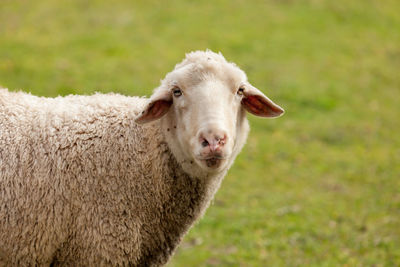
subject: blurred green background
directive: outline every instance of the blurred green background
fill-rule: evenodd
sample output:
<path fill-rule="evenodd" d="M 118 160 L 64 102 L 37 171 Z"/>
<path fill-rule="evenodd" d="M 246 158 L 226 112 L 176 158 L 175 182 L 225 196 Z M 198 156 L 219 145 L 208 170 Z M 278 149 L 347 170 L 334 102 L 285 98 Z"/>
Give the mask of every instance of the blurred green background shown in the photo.
<path fill-rule="evenodd" d="M 247 72 L 250 81 L 286 110 L 286 115 L 273 121 L 249 116 L 252 129 L 246 146 L 226 178 L 204 218 L 189 232 L 169 266 L 400 266 L 400 2 L 396 0 L 329 0 L 209 1 L 93 1 L 42 0 L 38 1 L 0 0 L 0 84 L 12 90 L 23 90 L 45 96 L 114 91 L 129 95 L 149 95 L 163 77 L 190 51 L 207 48 L 222 52 L 228 60 L 235 62 Z"/>

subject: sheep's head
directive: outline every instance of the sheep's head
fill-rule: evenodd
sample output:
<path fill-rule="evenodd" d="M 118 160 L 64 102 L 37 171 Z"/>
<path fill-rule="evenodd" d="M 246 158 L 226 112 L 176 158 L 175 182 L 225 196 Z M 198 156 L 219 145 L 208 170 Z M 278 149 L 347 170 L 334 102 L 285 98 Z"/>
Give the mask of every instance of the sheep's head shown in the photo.
<path fill-rule="evenodd" d="M 257 116 L 273 118 L 282 115 L 284 110 L 273 102 L 261 92 L 249 83 L 244 72 L 234 64 L 227 62 L 221 54 L 217 54 L 210 51 L 202 52 L 198 51 L 187 54 L 185 59 L 181 63 L 177 64 L 174 70 L 161 82 L 161 86 L 156 89 L 143 113 L 135 121 L 139 123 L 145 123 L 162 118 L 162 124 L 172 150 L 175 155 L 180 162 L 189 162 L 196 165 L 188 167 L 192 170 L 197 167 L 206 172 L 216 172 L 221 171 L 231 164 L 245 142 L 249 128 L 245 113 L 245 110 Z"/>

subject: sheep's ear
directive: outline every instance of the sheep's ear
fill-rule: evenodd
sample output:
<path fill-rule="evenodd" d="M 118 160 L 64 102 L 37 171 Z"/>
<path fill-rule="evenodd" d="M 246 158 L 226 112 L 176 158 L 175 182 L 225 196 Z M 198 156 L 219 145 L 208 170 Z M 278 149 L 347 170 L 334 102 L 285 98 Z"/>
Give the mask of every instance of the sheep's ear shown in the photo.
<path fill-rule="evenodd" d="M 243 94 L 243 98 L 241 102 L 244 108 L 249 112 L 257 116 L 264 117 L 268 117 L 272 118 L 281 116 L 284 112 L 284 109 L 277 105 L 260 91 L 256 88 L 248 84 L 244 87 Z"/>
<path fill-rule="evenodd" d="M 156 120 L 160 118 L 167 113 L 169 109 L 172 104 L 172 99 L 171 92 L 168 90 L 157 90 L 150 99 L 150 101 L 141 113 L 135 120 L 136 123 L 142 124 L 150 122 Z"/>

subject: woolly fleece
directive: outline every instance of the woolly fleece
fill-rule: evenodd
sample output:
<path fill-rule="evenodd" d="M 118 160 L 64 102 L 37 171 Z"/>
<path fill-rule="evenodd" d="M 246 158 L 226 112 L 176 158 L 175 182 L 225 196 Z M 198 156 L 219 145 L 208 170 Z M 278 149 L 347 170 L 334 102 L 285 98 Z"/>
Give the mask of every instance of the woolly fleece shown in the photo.
<path fill-rule="evenodd" d="M 135 120 L 149 105 L 151 99 L 110 94 L 97 94 L 89 96 L 71 96 L 52 98 L 37 97 L 23 92 L 10 92 L 4 88 L 0 90 L 0 266 L 158 266 L 166 263 L 185 234 L 193 223 L 201 217 L 219 186 L 230 165 L 245 143 L 249 128 L 244 108 L 240 108 L 237 117 L 237 138 L 228 166 L 220 172 L 203 175 L 194 175 L 196 168 L 194 163 L 185 159 L 179 151 L 176 139 L 179 129 L 174 124 L 173 112 L 167 113 L 162 119 L 146 124 L 137 124 Z M 207 68 L 192 63 L 199 60 L 223 77 L 227 77 L 223 69 L 214 68 L 208 59 L 213 58 L 217 63 L 226 66 L 225 71 L 236 72 L 233 64 L 229 65 L 221 55 L 207 51 L 188 54 L 187 59 L 176 66 L 175 71 L 179 71 L 189 64 L 201 70 Z M 248 91 L 256 93 L 259 100 L 253 102 L 258 106 L 274 107 L 273 102 L 249 86 Z M 162 85 L 152 96 L 156 98 L 166 90 Z M 175 74 L 170 74 L 162 83 L 166 85 Z"/>
<path fill-rule="evenodd" d="M 197 178 L 189 177 L 178 165 L 164 140 L 158 124 L 139 126 L 133 121 L 148 101 L 143 98 L 122 96 L 117 94 L 47 98 L 33 96 L 22 92 L 12 93 L 2 89 L 0 93 L 0 237 L 0 265 L 17 266 L 49 265 L 84 266 L 107 265 L 128 265 L 141 266 L 162 265 L 167 261 L 184 234 L 205 208 L 210 198 L 205 193 L 207 185 Z"/>

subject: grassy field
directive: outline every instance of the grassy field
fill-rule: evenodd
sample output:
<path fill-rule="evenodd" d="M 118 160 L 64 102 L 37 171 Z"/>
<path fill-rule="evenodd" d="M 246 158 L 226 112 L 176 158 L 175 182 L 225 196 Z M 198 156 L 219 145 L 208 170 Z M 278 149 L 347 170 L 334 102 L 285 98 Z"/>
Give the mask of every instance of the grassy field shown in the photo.
<path fill-rule="evenodd" d="M 224 1 L 93 1 L 42 0 L 38 1 L 2 0 L 0 4 L 0 84 L 13 90 L 23 89 L 39 95 L 50 96 L 112 91 L 130 95 L 149 95 L 166 73 L 190 51 L 209 48 L 223 53 L 227 59 L 235 62 L 247 72 L 250 81 L 286 110 L 285 116 L 275 120 L 266 120 L 249 116 L 252 129 L 247 145 L 230 171 L 205 217 L 192 229 L 168 266 L 400 266 L 400 2 L 396 0 L 320 1 L 316 0 Z"/>

